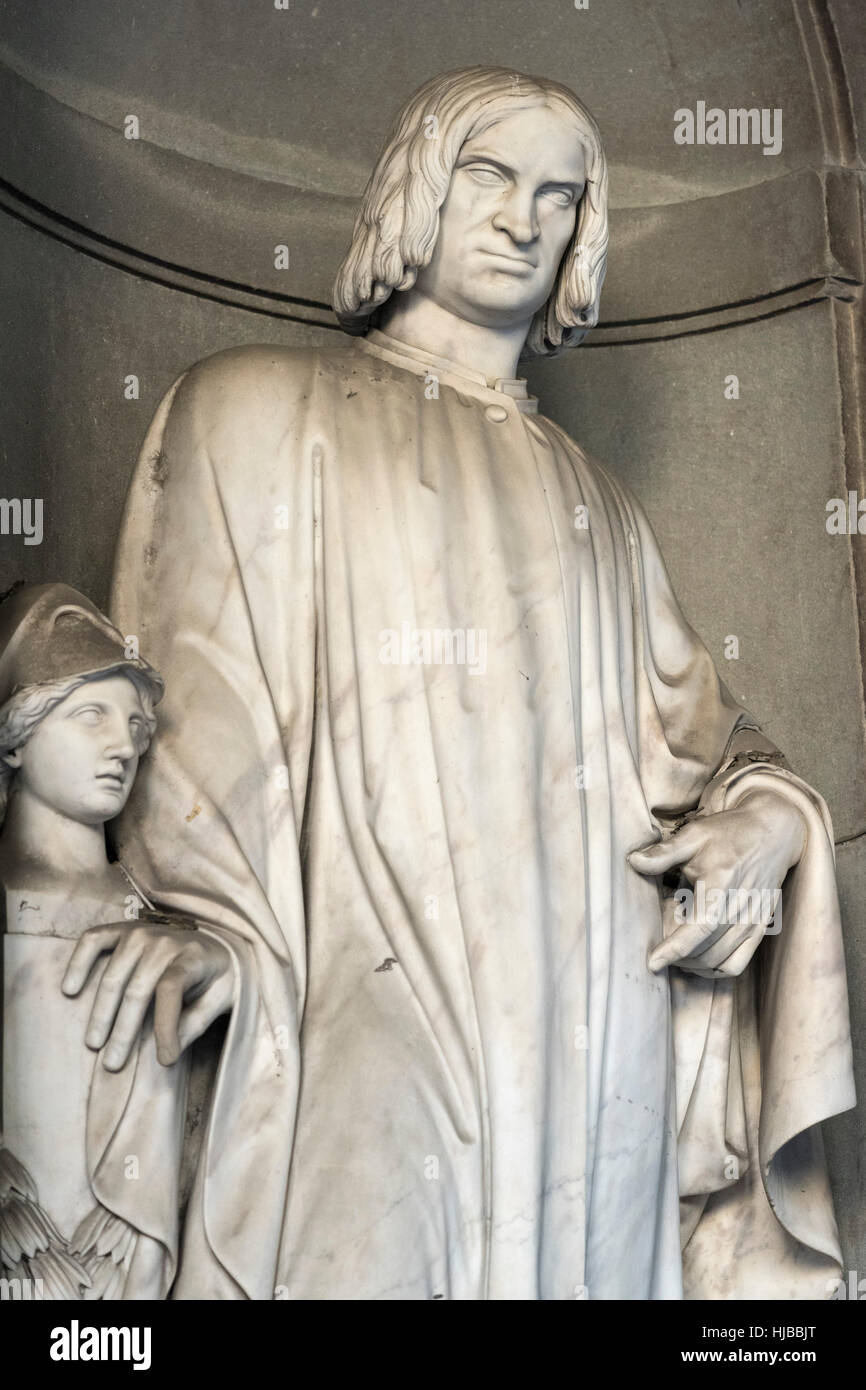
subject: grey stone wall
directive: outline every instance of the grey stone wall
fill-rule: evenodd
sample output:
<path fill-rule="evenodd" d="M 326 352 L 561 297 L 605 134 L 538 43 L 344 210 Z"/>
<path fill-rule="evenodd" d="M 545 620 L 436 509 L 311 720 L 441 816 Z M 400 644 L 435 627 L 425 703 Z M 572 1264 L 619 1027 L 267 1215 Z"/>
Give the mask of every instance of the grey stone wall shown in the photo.
<path fill-rule="evenodd" d="M 113 547 L 124 493 L 145 430 L 161 395 L 187 365 L 216 349 L 243 342 L 308 343 L 334 337 L 327 295 L 369 169 L 393 110 L 424 78 L 448 67 L 491 61 L 543 73 L 574 86 L 599 119 L 611 162 L 612 248 L 600 326 L 583 348 L 529 372 L 543 409 L 635 486 L 657 530 L 681 601 L 733 690 L 829 803 L 836 829 L 860 1094 L 866 1095 L 866 804 L 863 680 L 866 539 L 826 533 L 826 502 L 853 489 L 866 496 L 860 421 L 864 400 L 862 187 L 866 42 L 857 0 L 709 0 L 526 5 L 523 0 L 447 1 L 408 9 L 389 0 L 294 3 L 285 11 L 221 0 L 108 7 L 96 0 L 6 0 L 0 9 L 0 106 L 6 139 L 0 155 L 0 310 L 5 348 L 0 366 L 0 495 L 44 498 L 44 540 L 38 547 L 0 535 L 0 593 L 17 579 L 64 578 L 106 604 Z M 847 1267 L 866 1272 L 866 1147 L 862 1109 L 825 1126 Z M 721 107 L 754 105 L 783 111 L 783 149 L 766 157 L 759 146 L 683 146 L 673 143 L 674 111 L 700 102 Z M 276 244 L 290 247 L 288 271 L 274 266 Z M 725 399 L 725 377 L 739 379 L 739 399 Z M 125 398 L 124 380 L 139 377 L 139 399 Z M 140 121 L 138 141 L 123 135 L 130 114 Z M 739 638 L 739 658 L 726 660 L 725 638 Z"/>

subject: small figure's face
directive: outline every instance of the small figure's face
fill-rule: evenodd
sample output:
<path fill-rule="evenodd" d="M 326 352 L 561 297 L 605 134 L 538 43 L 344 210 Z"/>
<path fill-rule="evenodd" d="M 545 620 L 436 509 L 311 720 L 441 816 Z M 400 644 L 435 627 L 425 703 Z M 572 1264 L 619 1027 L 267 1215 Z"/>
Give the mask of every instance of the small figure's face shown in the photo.
<path fill-rule="evenodd" d="M 43 719 L 23 746 L 4 757 L 7 764 L 18 769 L 16 794 L 25 793 L 72 820 L 85 824 L 99 824 L 119 814 L 126 802 L 136 774 L 141 751 L 146 747 L 150 731 L 136 686 L 123 674 L 85 683 L 68 696 Z"/>
<path fill-rule="evenodd" d="M 419 272 L 415 286 L 421 293 L 463 319 L 487 327 L 512 327 L 531 319 L 551 293 L 564 251 L 574 231 L 577 207 L 585 185 L 585 154 L 575 125 L 553 110 L 543 107 L 514 114 L 463 145 L 454 168 L 448 194 L 440 212 L 440 228 L 430 264 Z"/>

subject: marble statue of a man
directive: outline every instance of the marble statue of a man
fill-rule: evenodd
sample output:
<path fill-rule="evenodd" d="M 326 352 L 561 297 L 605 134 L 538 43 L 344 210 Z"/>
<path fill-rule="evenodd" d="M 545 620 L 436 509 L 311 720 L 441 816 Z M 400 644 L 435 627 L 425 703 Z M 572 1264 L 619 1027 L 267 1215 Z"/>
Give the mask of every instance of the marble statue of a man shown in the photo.
<path fill-rule="evenodd" d="M 818 1123 L 853 1103 L 844 969 L 828 813 L 727 691 L 673 596 L 652 532 L 635 498 L 540 412 L 517 371 L 519 358 L 573 347 L 596 321 L 607 246 L 605 162 L 595 122 L 574 95 L 554 82 L 477 67 L 433 79 L 406 104 L 372 176 L 335 289 L 335 309 L 355 340 L 320 349 L 251 348 L 221 353 L 188 371 L 158 409 L 132 486 L 116 562 L 113 615 L 151 651 L 168 684 L 160 738 L 121 825 L 123 859 L 171 905 L 221 926 L 232 953 L 234 1003 L 190 1211 L 174 1297 L 272 1299 L 652 1299 L 690 1297 L 825 1297 L 840 1260 Z M 729 904 L 680 923 L 660 887 L 670 869 Z M 766 936 L 772 912 L 751 907 L 783 886 L 783 929 Z"/>

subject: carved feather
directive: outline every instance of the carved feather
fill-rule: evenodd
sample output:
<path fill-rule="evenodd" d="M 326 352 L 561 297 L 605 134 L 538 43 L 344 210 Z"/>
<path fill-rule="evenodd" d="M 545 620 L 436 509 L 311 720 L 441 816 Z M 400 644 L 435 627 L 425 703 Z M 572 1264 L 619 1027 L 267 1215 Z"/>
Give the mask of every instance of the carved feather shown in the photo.
<path fill-rule="evenodd" d="M 5 1278 L 37 1281 L 38 1297 L 48 1300 L 78 1300 L 89 1296 L 93 1281 L 83 1262 L 75 1257 L 54 1223 L 39 1203 L 37 1187 L 28 1171 L 6 1147 L 0 1147 L 0 1263 Z"/>
<path fill-rule="evenodd" d="M 79 1224 L 69 1243 L 70 1251 L 81 1260 L 91 1280 L 91 1291 L 84 1296 L 88 1299 L 115 1300 L 121 1298 L 138 1233 L 131 1225 L 98 1204 Z"/>

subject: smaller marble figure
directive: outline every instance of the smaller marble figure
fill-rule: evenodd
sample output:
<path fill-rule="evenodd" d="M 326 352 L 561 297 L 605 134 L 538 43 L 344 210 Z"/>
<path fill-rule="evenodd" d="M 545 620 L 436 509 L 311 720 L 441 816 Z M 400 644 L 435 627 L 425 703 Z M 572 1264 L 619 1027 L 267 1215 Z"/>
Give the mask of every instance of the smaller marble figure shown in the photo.
<path fill-rule="evenodd" d="M 156 725 L 153 708 L 163 694 L 163 680 L 86 597 L 62 583 L 24 587 L 0 604 L 0 900 L 5 908 L 3 1034 L 4 1073 L 0 1178 L 0 1274 L 22 1282 L 22 1296 L 62 1299 L 165 1298 L 173 1276 L 177 1252 L 178 1179 L 186 1098 L 187 1064 L 159 1065 L 151 1015 L 131 1018 L 132 1000 L 123 999 L 128 1018 L 110 1017 L 111 989 L 101 987 L 107 958 L 92 937 L 78 945 L 85 930 L 111 923 L 116 934 L 165 930 L 166 919 L 157 914 L 120 864 L 108 861 L 104 826 L 123 809 Z M 133 1039 L 125 1052 L 118 1048 L 118 1029 Z"/>

